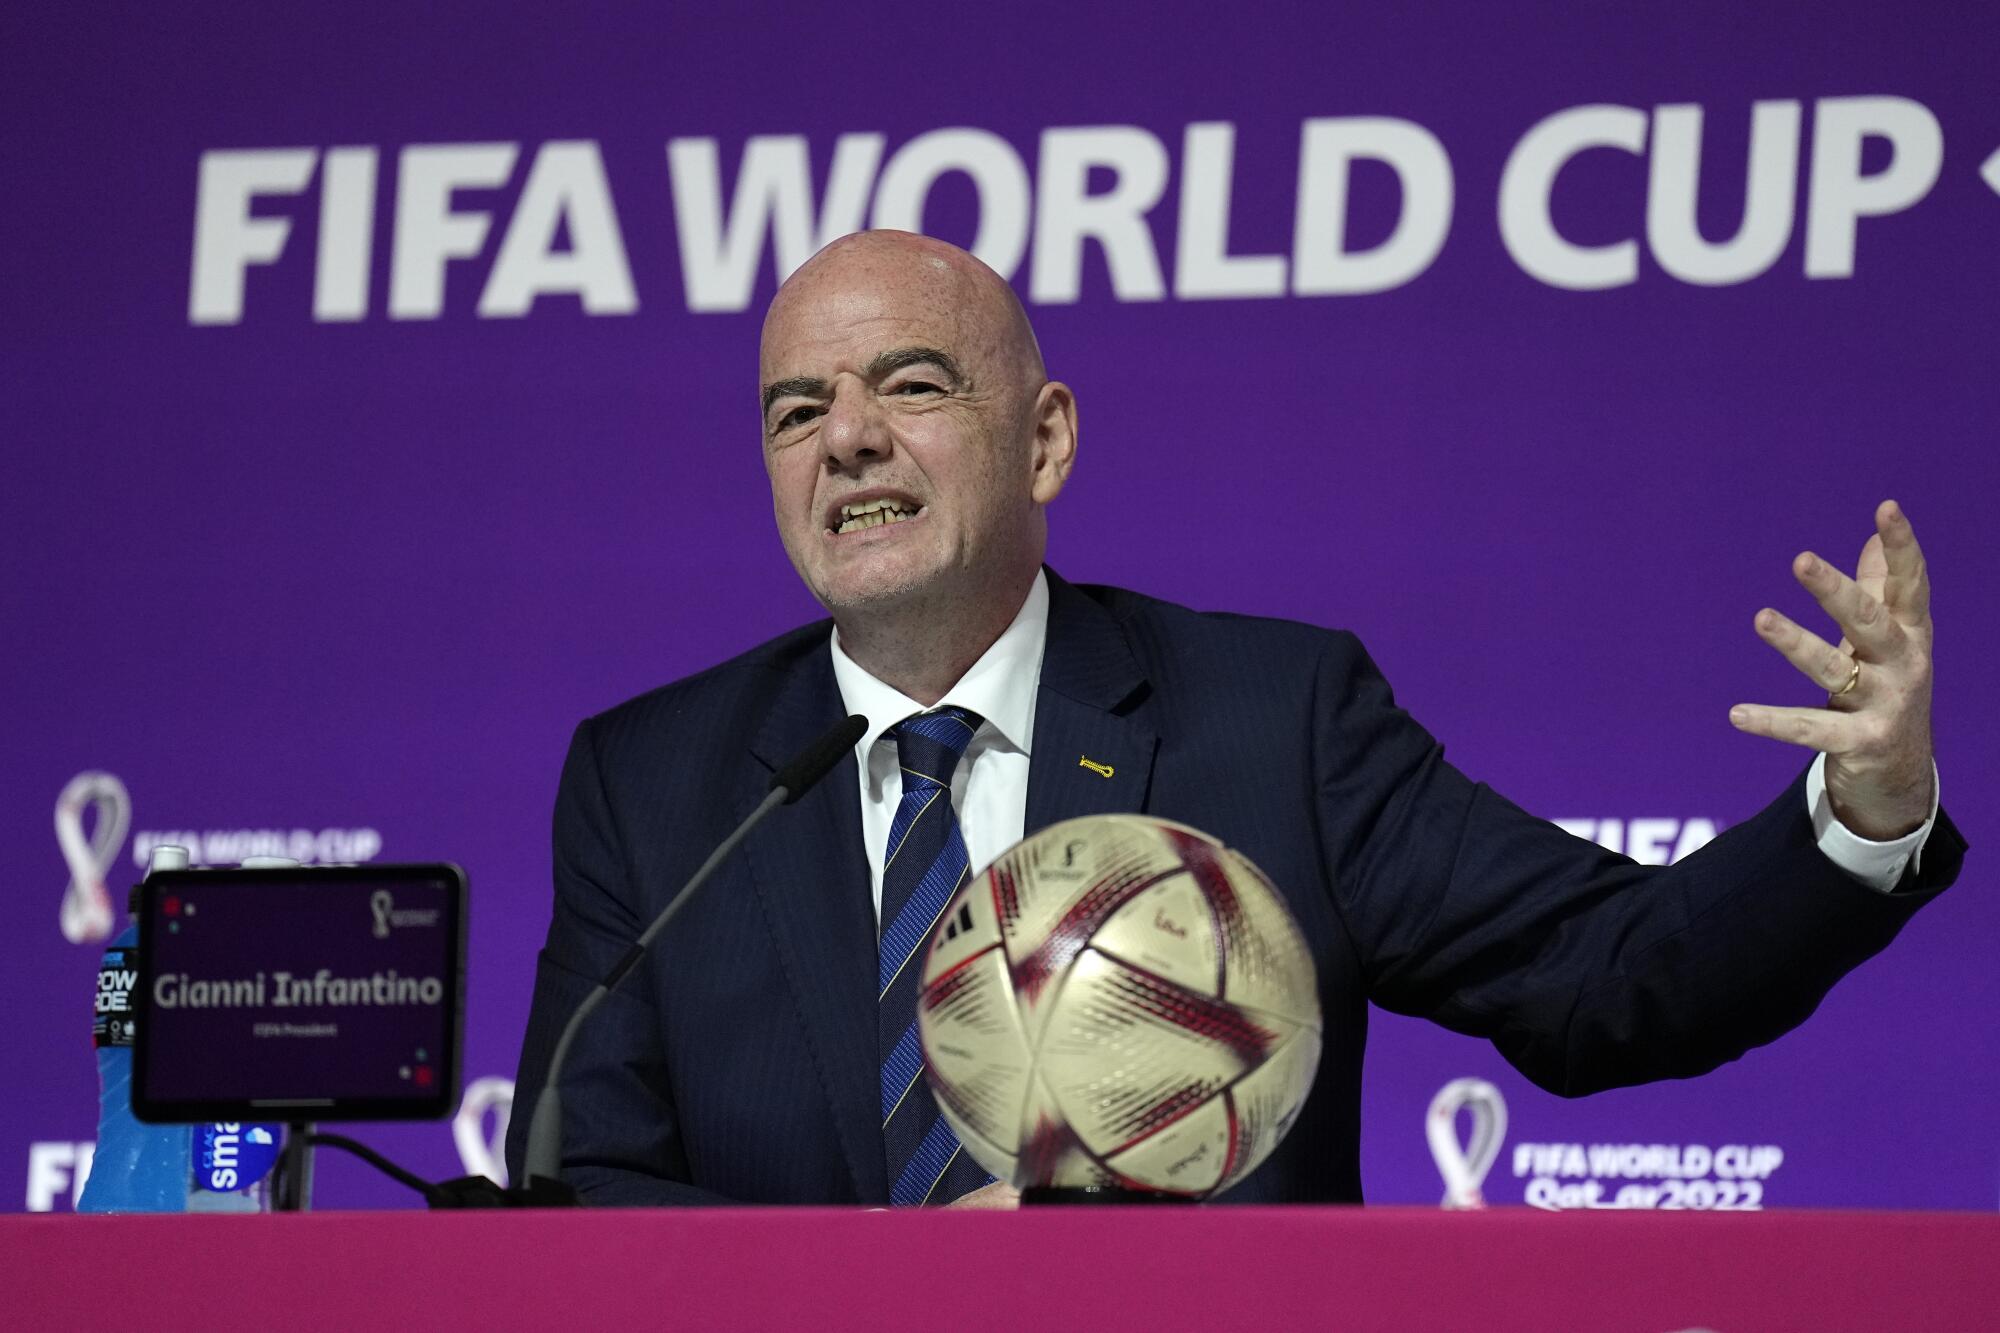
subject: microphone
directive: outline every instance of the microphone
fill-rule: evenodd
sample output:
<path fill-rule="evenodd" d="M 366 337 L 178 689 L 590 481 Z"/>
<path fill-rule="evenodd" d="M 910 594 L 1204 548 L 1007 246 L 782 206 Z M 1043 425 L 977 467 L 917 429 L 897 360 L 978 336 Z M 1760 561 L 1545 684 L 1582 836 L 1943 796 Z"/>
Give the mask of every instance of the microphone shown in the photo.
<path fill-rule="evenodd" d="M 854 748 L 868 729 L 868 719 L 857 714 L 849 716 L 815 741 L 773 776 L 770 785 L 771 792 L 786 791 L 781 804 L 793 804 L 822 778 L 843 756 Z"/>
<path fill-rule="evenodd" d="M 558 1179 L 561 1154 L 561 1101 L 558 1082 L 575 1036 L 586 1018 L 611 994 L 673 918 L 741 842 L 776 806 L 793 803 L 827 774 L 868 730 L 867 718 L 852 714 L 814 741 L 773 776 L 767 796 L 708 857 L 594 989 L 577 1007 L 558 1038 L 530 1122 L 523 1162 L 524 1182 L 529 1203 L 574 1204 L 576 1193 Z"/>

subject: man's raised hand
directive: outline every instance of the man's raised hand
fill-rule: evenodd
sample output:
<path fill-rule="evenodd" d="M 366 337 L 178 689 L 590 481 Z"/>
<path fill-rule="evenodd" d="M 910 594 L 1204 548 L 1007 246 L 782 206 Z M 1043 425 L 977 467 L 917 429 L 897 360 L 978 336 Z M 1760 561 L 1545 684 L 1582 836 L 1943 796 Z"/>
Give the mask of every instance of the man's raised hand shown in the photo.
<path fill-rule="evenodd" d="M 1853 579 L 1812 553 L 1801 553 L 1793 562 L 1793 574 L 1844 632 L 1837 647 L 1770 607 L 1755 616 L 1756 633 L 1830 696 L 1822 708 L 1737 704 L 1730 711 L 1730 721 L 1741 730 L 1822 751 L 1828 756 L 1824 776 L 1836 817 L 1856 835 L 1882 842 L 1914 831 L 1929 817 L 1933 796 L 1931 711 L 1933 639 L 1928 575 L 1923 555 L 1908 519 L 1894 501 L 1884 501 L 1875 512 L 1876 533 L 1863 547 Z"/>

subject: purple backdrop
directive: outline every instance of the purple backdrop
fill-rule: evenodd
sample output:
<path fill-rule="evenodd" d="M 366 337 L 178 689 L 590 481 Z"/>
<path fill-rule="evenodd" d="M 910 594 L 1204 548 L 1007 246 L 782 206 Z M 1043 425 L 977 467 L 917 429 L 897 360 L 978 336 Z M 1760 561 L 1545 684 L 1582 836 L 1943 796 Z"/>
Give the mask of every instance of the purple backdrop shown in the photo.
<path fill-rule="evenodd" d="M 63 940 L 51 805 L 79 771 L 106 769 L 130 789 L 134 823 L 110 876 L 120 898 L 146 842 L 192 834 L 206 860 L 270 850 L 464 862 L 473 880 L 466 1077 L 512 1076 L 547 899 L 547 813 L 575 720 L 815 616 L 777 545 L 759 460 L 754 373 L 758 311 L 813 229 L 899 219 L 1010 258 L 1055 373 L 1077 387 L 1085 430 L 1078 475 L 1055 512 L 1052 562 L 1071 580 L 1120 583 L 1188 603 L 1353 627 L 1459 764 L 1535 811 L 1662 857 L 1761 807 L 1805 757 L 1732 732 L 1728 704 L 1814 697 L 1749 628 L 1760 605 L 1810 612 L 1786 561 L 1806 546 L 1851 563 L 1880 497 L 1904 501 L 1935 571 L 1941 659 L 1936 701 L 1944 795 L 1976 849 L 1964 880 L 1785 1041 L 1704 1079 L 1565 1103 L 1529 1088 L 1485 1045 L 1378 1015 L 1369 1062 L 1364 1168 L 1375 1200 L 1436 1199 L 1420 1121 L 1434 1091 L 1461 1074 L 1498 1083 L 1513 1115 L 1489 1198 L 1625 1178 L 1532 1145 L 1762 1146 L 1764 1203 L 1992 1208 L 1996 1195 L 1991 878 L 1981 845 L 1996 801 L 1992 612 L 2000 163 L 1992 12 L 1845 3 L 1787 17 L 1688 2 L 1512 16 L 1488 5 L 932 10 L 796 4 L 497 18 L 478 6 L 309 14 L 254 5 L 11 12 L 4 55 L 7 391 L 0 396 L 7 716 L 0 822 L 18 866 L 0 964 L 11 1093 L 0 1104 L 0 1207 L 65 1207 L 96 1109 L 86 1010 L 98 950 Z M 478 1164 L 479 1127 L 371 1128 L 370 1141 L 433 1177 Z M 322 1206 L 414 1202 L 342 1158 L 320 1171 Z M 1686 230 L 1693 144 L 1706 251 Z M 782 216 L 773 236 L 743 225 L 762 202 Z M 1746 188 L 1754 103 L 1761 165 Z"/>

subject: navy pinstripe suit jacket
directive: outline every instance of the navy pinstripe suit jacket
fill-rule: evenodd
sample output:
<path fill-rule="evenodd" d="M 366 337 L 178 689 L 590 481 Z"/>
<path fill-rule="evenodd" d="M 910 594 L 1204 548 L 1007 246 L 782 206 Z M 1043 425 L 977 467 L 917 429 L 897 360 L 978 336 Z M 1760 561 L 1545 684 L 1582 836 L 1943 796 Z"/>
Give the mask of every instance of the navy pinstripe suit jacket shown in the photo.
<path fill-rule="evenodd" d="M 1762 812 L 1671 868 L 1643 868 L 1531 816 L 1443 762 L 1441 746 L 1403 711 L 1353 635 L 1282 621 L 1199 613 L 1119 589 L 1071 586 L 1050 573 L 1049 629 L 1033 739 L 1027 829 L 1098 811 L 1147 811 L 1206 830 L 1249 855 L 1282 889 L 1315 954 L 1327 1031 L 1316 1086 L 1287 1141 L 1227 1197 L 1232 1201 L 1358 1201 L 1360 1080 L 1368 1001 L 1486 1038 L 1538 1085 L 1567 1094 L 1704 1071 L 1797 1025 L 1844 972 L 1883 947 L 1912 913 L 1956 876 L 1965 842 L 1941 814 L 1917 877 L 1892 896 L 1856 884 L 1817 851 L 1799 780 Z M 888 1183 L 879 1119 L 875 930 L 851 754 L 802 801 L 765 822 L 579 1036 L 565 1075 L 564 1173 L 593 1203 L 887 1203 Z M 831 623 L 819 622 L 583 722 L 565 762 L 554 819 L 554 909 L 525 1039 L 507 1155 L 517 1176 L 527 1119 L 562 1022 L 696 866 L 765 793 L 772 771 L 843 715 L 827 647 Z M 1083 754 L 1116 768 L 1110 781 L 1077 763 Z"/>

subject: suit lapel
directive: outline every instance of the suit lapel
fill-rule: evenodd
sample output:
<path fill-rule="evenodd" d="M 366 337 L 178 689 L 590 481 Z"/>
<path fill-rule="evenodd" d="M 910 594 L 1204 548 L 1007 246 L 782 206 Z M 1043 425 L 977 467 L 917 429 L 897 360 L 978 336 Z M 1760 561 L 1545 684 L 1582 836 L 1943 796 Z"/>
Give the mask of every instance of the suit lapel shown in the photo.
<path fill-rule="evenodd" d="M 777 812 L 747 843 L 757 893 L 793 990 L 801 1023 L 833 1111 L 833 1122 L 862 1203 L 886 1202 L 886 1171 L 879 1113 L 876 994 L 876 928 L 868 889 L 870 874 L 862 844 L 856 763 L 851 753 L 794 807 Z M 787 678 L 751 750 L 767 769 L 775 770 L 839 720 L 843 711 L 829 656 L 823 648 L 786 670 Z"/>
<path fill-rule="evenodd" d="M 1037 700 L 1025 831 L 1030 834 L 1062 820 L 1099 813 L 1137 812 L 1145 810 L 1158 736 L 1133 714 L 1144 698 L 1147 683 L 1120 626 L 1108 611 L 1049 571 L 1050 603 L 1048 633 Z"/>

